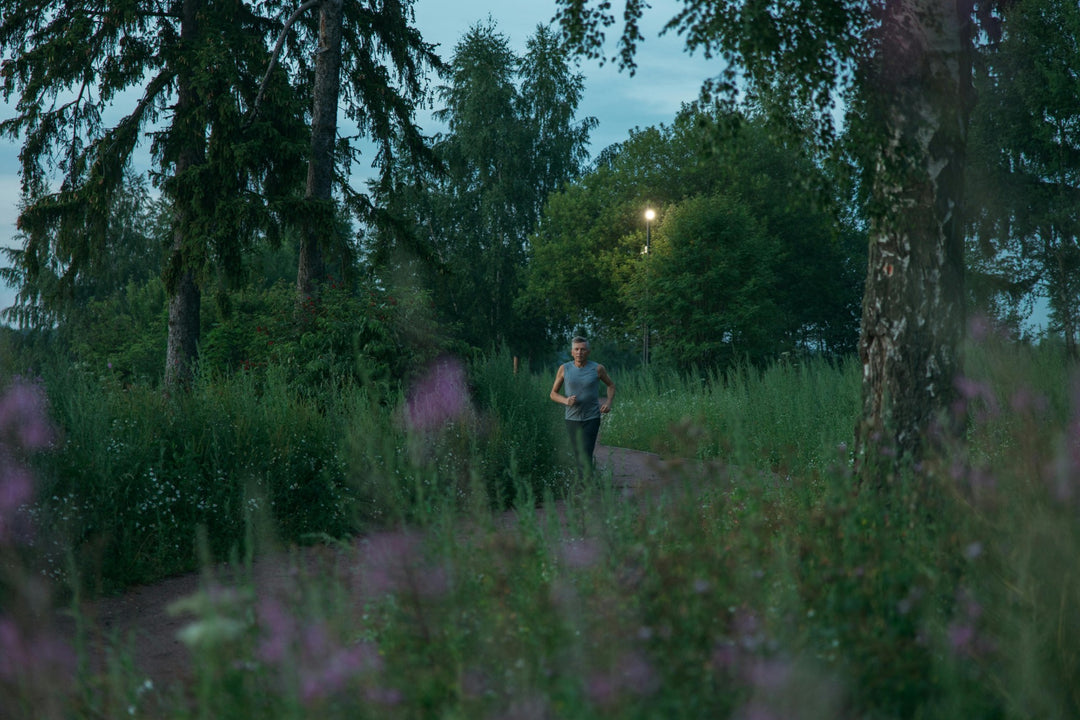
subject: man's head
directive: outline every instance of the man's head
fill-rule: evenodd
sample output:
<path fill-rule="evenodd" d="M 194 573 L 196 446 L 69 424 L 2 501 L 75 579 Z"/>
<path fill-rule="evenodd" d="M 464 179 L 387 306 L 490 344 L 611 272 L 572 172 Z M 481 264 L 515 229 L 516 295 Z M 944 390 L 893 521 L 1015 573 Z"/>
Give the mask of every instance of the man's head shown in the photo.
<path fill-rule="evenodd" d="M 580 336 L 576 336 L 572 342 L 571 354 L 576 364 L 581 364 L 587 361 L 590 351 L 590 346 L 588 340 Z"/>

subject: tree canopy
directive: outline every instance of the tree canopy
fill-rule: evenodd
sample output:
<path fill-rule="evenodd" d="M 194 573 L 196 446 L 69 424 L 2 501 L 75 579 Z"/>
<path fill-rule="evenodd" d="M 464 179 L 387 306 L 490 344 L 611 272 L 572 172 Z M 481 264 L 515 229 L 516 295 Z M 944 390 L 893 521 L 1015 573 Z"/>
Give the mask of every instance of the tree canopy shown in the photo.
<path fill-rule="evenodd" d="M 519 305 L 542 310 L 547 332 L 555 338 L 579 328 L 597 336 L 640 338 L 642 324 L 651 327 L 660 351 L 681 367 L 749 359 L 764 361 L 786 351 L 846 352 L 854 349 L 864 242 L 856 230 L 840 222 L 829 194 L 836 189 L 834 180 L 810 160 L 803 147 L 788 143 L 763 118 L 724 113 L 718 117 L 687 109 L 670 125 L 635 131 L 627 141 L 604 152 L 595 169 L 551 198 L 539 227 L 530 239 L 530 267 Z M 651 258 L 643 255 L 647 230 L 642 213 L 648 206 L 656 210 Z M 679 330 L 695 324 L 700 336 L 693 344 L 677 348 Z M 718 136 L 712 128 L 718 123 L 738 130 Z M 701 280 L 712 272 L 724 274 L 710 282 Z M 736 316 L 741 332 L 733 331 Z"/>
<path fill-rule="evenodd" d="M 445 324 L 456 327 L 461 340 L 474 347 L 487 348 L 506 342 L 516 345 L 526 342 L 532 318 L 514 306 L 526 264 L 527 237 L 536 224 L 549 193 L 578 175 L 585 158 L 588 133 L 595 121 L 575 119 L 583 81 L 561 53 L 555 34 L 541 25 L 527 42 L 525 56 L 517 57 L 506 36 L 490 23 L 473 25 L 454 49 L 446 84 L 437 91 L 442 106 L 436 114 L 448 127 L 435 141 L 435 151 L 443 166 L 443 172 L 424 172 L 401 164 L 396 185 L 380 196 L 391 214 L 401 217 L 413 238 L 413 256 L 420 259 L 420 277 L 432 289 L 434 302 Z M 388 263 L 393 263 L 391 246 L 407 249 L 384 232 L 374 239 L 374 251 Z"/>

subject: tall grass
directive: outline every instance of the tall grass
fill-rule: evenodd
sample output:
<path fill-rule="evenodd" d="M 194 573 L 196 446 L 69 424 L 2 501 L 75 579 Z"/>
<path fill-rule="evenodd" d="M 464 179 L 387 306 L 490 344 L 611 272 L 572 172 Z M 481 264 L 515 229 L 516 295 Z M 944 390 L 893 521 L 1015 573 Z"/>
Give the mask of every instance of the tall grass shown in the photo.
<path fill-rule="evenodd" d="M 46 382 L 52 418 L 62 433 L 55 452 L 42 455 L 37 462 L 41 493 L 33 512 L 40 523 L 55 529 L 46 557 L 57 580 L 73 566 L 93 589 L 107 592 L 197 568 L 196 529 L 205 531 L 210 558 L 251 557 L 252 522 L 271 530 L 278 542 L 297 543 L 350 536 L 371 526 L 421 521 L 445 506 L 509 506 L 520 488 L 537 498 L 560 491 L 554 420 L 528 372 L 515 375 L 509 356 L 474 362 L 459 387 L 444 387 L 437 378 L 424 387 L 392 389 L 380 384 L 334 383 L 318 388 L 294 386 L 285 370 L 271 366 L 267 372 L 200 376 L 188 392 L 170 397 L 154 386 L 120 384 L 114 378 L 70 371 L 53 375 Z M 408 417 L 408 405 L 432 398 L 457 409 L 415 426 Z"/>
<path fill-rule="evenodd" d="M 323 408 L 290 391 L 273 371 L 261 379 L 245 373 L 226 379 L 199 379 L 189 393 L 169 398 L 153 387 L 121 387 L 75 372 L 51 378 L 49 387 L 53 416 L 62 431 L 62 443 L 39 463 L 44 501 L 40 507 L 40 521 L 58 530 L 62 548 L 70 548 L 82 576 L 107 591 L 196 568 L 195 529 L 204 527 L 212 556 L 226 559 L 231 552 L 250 553 L 245 544 L 245 521 L 251 514 L 266 511 L 284 540 L 299 541 L 307 533 L 344 534 L 354 527 L 348 511 L 349 488 L 337 450 L 339 406 Z M 59 553 L 52 558 L 55 572 L 67 568 L 69 560 Z"/>
<path fill-rule="evenodd" d="M 857 359 L 851 358 L 835 364 L 819 358 L 798 363 L 780 362 L 761 370 L 744 366 L 725 373 L 713 372 L 690 378 L 640 369 L 619 378 L 616 410 L 604 423 L 602 443 L 657 452 L 664 456 L 722 460 L 742 466 L 801 472 L 833 462 L 837 446 L 851 444 L 859 405 L 860 377 Z"/>
<path fill-rule="evenodd" d="M 967 439 L 880 488 L 857 484 L 844 443 L 854 425 L 852 365 L 785 365 L 692 383 L 672 377 L 620 376 L 615 415 L 605 421 L 604 442 L 723 460 L 707 478 L 676 476 L 626 499 L 602 487 L 535 509 L 534 498 L 558 488 L 528 470 L 545 459 L 527 440 L 558 446 L 558 412 L 546 400 L 549 378 L 513 376 L 502 361 L 470 370 L 470 409 L 426 436 L 402 420 L 409 400 L 351 396 L 340 401 L 346 476 L 386 473 L 377 486 L 350 485 L 370 507 L 396 508 L 394 521 L 371 526 L 330 565 L 297 562 L 288 583 L 275 586 L 205 574 L 205 588 L 178 608 L 191 620 L 182 636 L 193 659 L 193 677 L 185 685 L 147 684 L 135 670 L 115 671 L 109 683 L 89 673 L 76 674 L 75 686 L 39 702 L 0 659 L 0 687 L 42 717 L 92 716 L 338 718 L 967 718 L 1067 718 L 1080 716 L 1080 579 L 1075 560 L 1080 554 L 1080 381 L 1064 361 L 988 337 L 970 349 L 957 412 L 970 419 Z M 42 667 L 49 655 L 46 635 L 21 630 L 19 651 Z M 511 494 L 520 501 L 512 514 L 496 513 L 491 493 Z M 433 502 L 463 492 L 465 502 Z"/>

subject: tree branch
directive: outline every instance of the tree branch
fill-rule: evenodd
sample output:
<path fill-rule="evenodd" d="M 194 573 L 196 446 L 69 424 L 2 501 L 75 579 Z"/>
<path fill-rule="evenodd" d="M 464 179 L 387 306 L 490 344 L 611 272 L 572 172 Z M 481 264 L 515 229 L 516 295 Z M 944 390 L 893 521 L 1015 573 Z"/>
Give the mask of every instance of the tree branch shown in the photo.
<path fill-rule="evenodd" d="M 267 84 L 278 57 L 286 39 L 287 34 L 291 27 L 304 12 L 320 4 L 323 0 L 306 0 L 294 12 L 285 23 L 270 58 L 269 64 L 254 101 L 247 120 L 244 126 L 249 126 L 255 119 Z"/>
<path fill-rule="evenodd" d="M 147 11 L 143 12 L 136 12 L 132 14 L 139 18 L 153 18 L 180 19 L 179 13 L 165 12 L 154 12 Z M 90 17 L 107 18 L 112 11 L 108 10 L 102 11 L 79 9 L 73 12 Z"/>

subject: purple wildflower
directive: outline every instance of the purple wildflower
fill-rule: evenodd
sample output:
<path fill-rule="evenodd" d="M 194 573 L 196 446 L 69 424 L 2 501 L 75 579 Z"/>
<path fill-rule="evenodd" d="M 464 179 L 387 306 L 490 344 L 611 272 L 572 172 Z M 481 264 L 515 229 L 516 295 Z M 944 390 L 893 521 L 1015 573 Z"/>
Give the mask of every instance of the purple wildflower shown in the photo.
<path fill-rule="evenodd" d="M 957 602 L 958 617 L 948 626 L 946 633 L 948 641 L 954 653 L 959 654 L 970 654 L 978 652 L 979 648 L 976 627 L 977 622 L 983 613 L 983 609 L 974 596 L 967 588 L 961 588 L 958 593 Z"/>
<path fill-rule="evenodd" d="M 16 378 L 0 401 L 0 439 L 25 450 L 38 450 L 49 446 L 53 442 L 54 434 L 47 415 L 47 399 L 41 387 Z"/>
<path fill-rule="evenodd" d="M 329 629 L 324 622 L 315 622 L 300 631 L 296 619 L 276 599 L 268 599 L 259 603 L 257 613 L 264 635 L 257 652 L 262 661 L 276 666 L 283 672 L 298 672 L 300 696 L 305 703 L 314 703 L 338 694 L 354 683 L 361 682 L 368 687 L 373 682 L 373 675 L 383 667 L 376 647 L 372 643 L 344 644 L 330 634 Z M 366 687 L 365 692 L 385 700 L 390 698 L 389 692 L 379 688 Z"/>
<path fill-rule="evenodd" d="M 658 679 L 654 669 L 643 654 L 638 652 L 632 652 L 622 658 L 619 664 L 619 674 L 622 686 L 630 691 L 640 695 L 648 694 L 656 690 L 658 685 Z"/>
<path fill-rule="evenodd" d="M 0 468 L 0 524 L 4 517 L 13 512 L 23 505 L 30 501 L 33 495 L 33 481 L 31 475 L 23 468 L 13 465 L 6 465 Z"/>
<path fill-rule="evenodd" d="M 959 374 L 955 379 L 954 384 L 960 396 L 968 402 L 980 401 L 988 417 L 996 417 L 1000 410 L 997 398 L 991 386 L 987 383 L 972 379 Z"/>
<path fill-rule="evenodd" d="M 20 545 L 29 543 L 33 536 L 33 526 L 30 515 L 23 511 L 26 506 L 33 498 L 34 491 L 32 477 L 26 470 L 16 465 L 6 465 L 4 456 L 0 453 L 0 545 L 9 543 Z"/>
<path fill-rule="evenodd" d="M 1027 388 L 1020 388 L 1013 393 L 1010 399 L 1010 406 L 1013 411 L 1020 413 L 1025 412 L 1029 412 L 1040 415 L 1044 414 L 1049 409 L 1049 404 L 1047 398 L 1043 395 L 1035 393 Z"/>
<path fill-rule="evenodd" d="M 41 632 L 29 634 L 13 620 L 0 615 L 0 682 L 11 682 L 18 684 L 20 680 L 30 681 L 36 678 L 47 678 L 51 679 L 69 677 L 75 666 L 76 660 L 72 648 L 63 640 L 51 634 Z"/>
<path fill-rule="evenodd" d="M 970 623 L 953 623 L 948 627 L 947 632 L 949 643 L 954 653 L 959 654 L 965 653 L 971 649 L 975 636 L 975 629 Z"/>
<path fill-rule="evenodd" d="M 276 600 L 271 598 L 261 600 L 258 606 L 257 613 L 260 625 L 265 629 L 265 635 L 260 644 L 258 652 L 260 659 L 267 663 L 276 664 L 283 662 L 296 634 L 296 622 L 290 613 Z"/>
<path fill-rule="evenodd" d="M 623 695 L 628 693 L 638 696 L 650 694 L 658 688 L 659 680 L 653 667 L 641 652 L 631 652 L 621 657 L 612 670 L 593 673 L 589 676 L 586 686 L 587 695 L 592 703 L 599 706 L 611 706 Z"/>
<path fill-rule="evenodd" d="M 370 596 L 377 596 L 392 593 L 408 592 L 422 598 L 434 598 L 446 594 L 452 586 L 452 574 L 447 566 L 427 560 L 424 556 L 419 535 L 409 532 L 389 532 L 372 535 L 363 542 L 365 546 L 357 572 L 357 580 L 360 592 Z"/>
<path fill-rule="evenodd" d="M 751 664 L 747 673 L 747 678 L 750 684 L 757 688 L 764 690 L 778 690 L 788 685 L 792 675 L 792 667 L 789 662 L 778 659 L 760 659 Z"/>
<path fill-rule="evenodd" d="M 733 619 L 732 628 L 734 636 L 742 647 L 748 650 L 753 650 L 762 644 L 764 639 L 759 620 L 754 612 L 743 609 L 738 611 Z"/>
<path fill-rule="evenodd" d="M 365 540 L 359 576 L 361 587 L 365 592 L 375 595 L 382 595 L 400 590 L 408 583 L 419 554 L 419 540 L 416 535 L 406 532 L 389 532 L 373 535 Z"/>
<path fill-rule="evenodd" d="M 44 448 L 52 443 L 54 435 L 46 413 L 47 400 L 39 385 L 16 378 L 0 400 L 0 542 L 6 542 L 16 534 L 13 530 L 19 524 L 17 514 L 20 508 L 32 500 L 34 488 L 31 473 L 19 462 L 20 453 Z"/>
<path fill-rule="evenodd" d="M 735 643 L 731 641 L 723 641 L 714 647 L 710 660 L 710 664 L 714 671 L 721 672 L 733 672 L 739 659 L 739 650 Z"/>
<path fill-rule="evenodd" d="M 463 366 L 457 360 L 450 358 L 443 358 L 436 361 L 412 388 L 407 405 L 407 418 L 409 426 L 414 430 L 429 431 L 466 416 L 469 410 L 469 397 L 466 376 Z"/>
<path fill-rule="evenodd" d="M 344 690 L 351 682 L 379 669 L 381 665 L 377 650 L 370 643 L 363 643 L 349 647 L 333 647 L 321 626 L 316 626 L 308 635 L 306 644 L 310 643 L 301 675 L 301 691 L 304 701 L 308 703 L 330 697 Z M 318 654 L 310 651 L 318 648 Z"/>
<path fill-rule="evenodd" d="M 399 705 L 404 699 L 402 692 L 396 688 L 378 687 L 365 689 L 365 698 L 371 703 L 384 706 L 392 706 Z"/>
<path fill-rule="evenodd" d="M 972 468 L 968 476 L 968 482 L 973 491 L 978 492 L 991 492 L 995 490 L 997 486 L 996 478 L 985 468 L 978 467 Z"/>
<path fill-rule="evenodd" d="M 586 691 L 590 701 L 595 705 L 602 706 L 608 706 L 614 703 L 617 698 L 617 687 L 612 676 L 608 673 L 595 673 L 590 676 L 586 687 Z"/>

